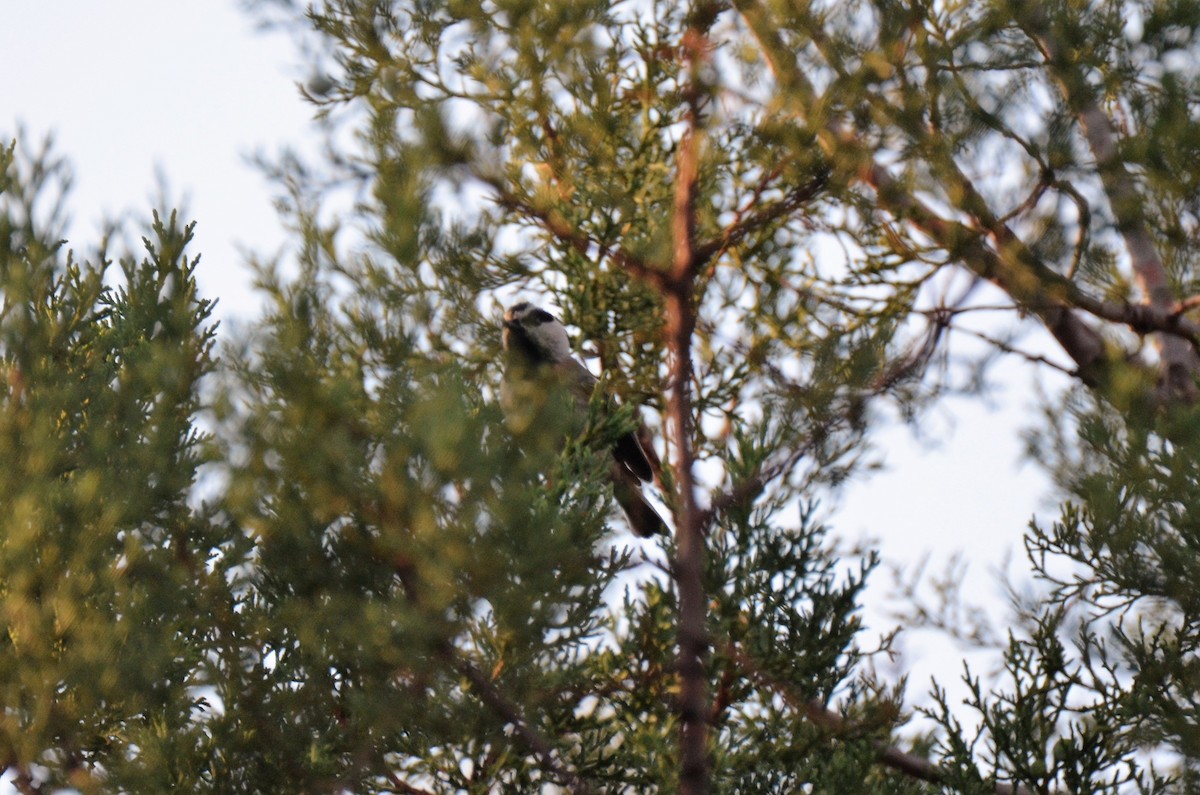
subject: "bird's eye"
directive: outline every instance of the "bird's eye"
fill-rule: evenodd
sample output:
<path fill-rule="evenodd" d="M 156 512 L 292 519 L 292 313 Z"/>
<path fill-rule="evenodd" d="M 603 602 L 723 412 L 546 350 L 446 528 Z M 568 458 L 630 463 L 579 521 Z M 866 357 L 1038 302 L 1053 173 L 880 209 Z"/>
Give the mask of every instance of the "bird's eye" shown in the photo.
<path fill-rule="evenodd" d="M 514 315 L 514 316 L 524 312 L 530 308 L 529 302 L 521 302 L 509 308 L 509 314 Z"/>
<path fill-rule="evenodd" d="M 555 322 L 555 317 L 550 313 L 541 309 L 536 309 L 528 316 L 530 321 L 535 325 L 539 325 L 550 322 Z"/>

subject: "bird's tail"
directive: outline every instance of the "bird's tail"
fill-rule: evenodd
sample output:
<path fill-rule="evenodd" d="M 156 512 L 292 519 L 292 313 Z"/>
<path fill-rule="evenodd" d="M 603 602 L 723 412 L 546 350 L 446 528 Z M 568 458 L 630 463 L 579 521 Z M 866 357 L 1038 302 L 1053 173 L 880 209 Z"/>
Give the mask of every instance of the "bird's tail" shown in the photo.
<path fill-rule="evenodd" d="M 622 508 L 634 532 L 641 537 L 651 537 L 655 535 L 669 533 L 665 522 L 652 505 L 648 502 L 637 483 L 631 481 L 631 477 L 623 473 L 616 475 L 613 479 L 614 497 Z"/>

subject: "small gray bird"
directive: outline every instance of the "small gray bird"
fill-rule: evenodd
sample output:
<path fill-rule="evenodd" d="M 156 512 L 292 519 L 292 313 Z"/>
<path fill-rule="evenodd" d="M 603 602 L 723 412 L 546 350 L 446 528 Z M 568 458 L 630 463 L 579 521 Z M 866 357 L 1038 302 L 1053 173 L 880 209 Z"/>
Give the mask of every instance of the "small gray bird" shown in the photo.
<path fill-rule="evenodd" d="M 502 394 L 502 404 L 515 431 L 523 432 L 533 420 L 532 407 L 537 403 L 534 391 L 543 391 L 546 384 L 559 384 L 572 392 L 577 408 L 585 409 L 598 380 L 572 354 L 566 329 L 552 314 L 527 302 L 521 302 L 511 307 L 504 315 L 502 341 L 507 357 Z M 612 449 L 613 458 L 610 473 L 615 498 L 622 508 L 633 530 L 644 538 L 668 531 L 664 521 L 642 494 L 641 484 L 653 480 L 654 473 L 650 458 L 635 432 L 631 431 L 619 437 Z"/>

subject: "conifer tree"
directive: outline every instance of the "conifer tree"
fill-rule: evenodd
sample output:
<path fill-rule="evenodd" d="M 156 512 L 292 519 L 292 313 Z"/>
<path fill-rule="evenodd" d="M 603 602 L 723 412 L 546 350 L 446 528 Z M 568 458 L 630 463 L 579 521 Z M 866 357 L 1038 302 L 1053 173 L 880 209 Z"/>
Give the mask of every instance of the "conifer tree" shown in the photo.
<path fill-rule="evenodd" d="M 196 713 L 204 707 L 200 673 L 217 630 L 213 610 L 228 603 L 228 586 L 217 567 L 230 535 L 209 511 L 190 504 L 204 439 L 192 422 L 199 405 L 198 381 L 212 369 L 211 302 L 197 297 L 194 276 L 197 260 L 186 252 L 192 231 L 174 216 L 153 218 L 140 261 L 128 255 L 113 263 L 105 246 L 84 260 L 58 240 L 63 216 L 56 193 L 70 177 L 65 164 L 48 150 L 19 154 L 15 144 L 0 149 L 0 277 L 3 293 L 0 330 L 5 386 L 0 408 L 1 501 L 0 612 L 4 628 L 0 650 L 0 691 L 5 705 L 0 722 L 0 756 L 19 791 L 44 791 L 67 786 L 87 792 L 150 781 L 166 789 L 184 781 Z"/>
<path fill-rule="evenodd" d="M 323 116 L 356 132 L 332 137 L 327 163 L 281 162 L 277 174 L 295 257 L 256 265 L 265 312 L 253 330 L 214 355 L 209 302 L 196 293 L 189 229 L 164 212 L 149 226 L 143 259 L 78 258 L 58 242 L 59 216 L 35 211 L 57 169 L 47 154 L 0 160 L 0 347 L 7 380 L 0 420 L 4 486 L 0 755 L 18 789 L 102 792 L 1191 792 L 1197 773 L 1197 380 L 1194 255 L 1198 5 L 1187 0 L 1156 3 L 630 2 L 401 3 L 330 0 L 304 10 L 273 2 L 317 46 L 307 97 Z M 840 542 L 819 500 L 860 471 L 882 404 L 915 418 L 944 391 L 987 388 L 990 362 L 1003 355 L 1068 373 L 1074 385 L 1041 423 L 1032 447 L 1064 497 L 1058 521 L 1031 524 L 1024 539 L 1035 581 L 996 652 L 999 677 L 967 671 L 967 704 L 951 704 L 941 683 L 916 730 L 903 691 L 873 678 L 871 658 L 889 645 L 861 628 L 863 586 L 879 559 Z M 510 424 L 499 407 L 502 309 L 520 298 L 554 309 L 600 384 L 586 408 L 548 388 L 527 407 L 534 422 Z M 635 541 L 613 503 L 605 450 L 644 420 L 651 434 L 657 492 L 673 536 Z"/>

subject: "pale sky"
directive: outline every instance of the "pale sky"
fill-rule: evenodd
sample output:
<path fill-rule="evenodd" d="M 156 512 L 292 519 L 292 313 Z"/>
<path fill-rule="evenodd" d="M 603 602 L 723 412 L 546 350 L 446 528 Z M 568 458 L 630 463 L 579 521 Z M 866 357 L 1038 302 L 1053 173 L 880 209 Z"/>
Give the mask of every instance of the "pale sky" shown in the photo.
<path fill-rule="evenodd" d="M 252 312 L 239 245 L 271 253 L 284 241 L 265 178 L 245 160 L 259 149 L 269 154 L 310 137 L 311 109 L 301 101 L 295 82 L 300 72 L 298 56 L 284 35 L 257 33 L 252 19 L 229 0 L 192 3 L 133 0 L 109 3 L 62 0 L 52 3 L 0 0 L 5 25 L 0 26 L 0 133 L 9 140 L 21 123 L 31 144 L 53 132 L 58 153 L 72 161 L 77 182 L 70 205 L 75 223 L 70 242 L 82 250 L 95 244 L 102 218 L 128 211 L 148 217 L 158 187 L 156 172 L 165 174 L 172 201 L 183 199 L 197 225 L 194 251 L 201 253 L 200 288 L 209 296 L 219 296 L 222 317 Z"/>
<path fill-rule="evenodd" d="M 198 279 L 205 297 L 218 298 L 221 318 L 252 315 L 256 304 L 249 292 L 244 250 L 272 254 L 284 241 L 266 178 L 245 161 L 251 152 L 277 153 L 283 146 L 311 144 L 315 137 L 311 109 L 302 100 L 294 83 L 303 76 L 294 45 L 282 34 L 261 34 L 234 1 L 191 3 L 138 0 L 115 2 L 0 0 L 0 74 L 0 135 L 7 141 L 22 123 L 31 143 L 52 131 L 58 152 L 72 161 L 77 183 L 69 204 L 72 216 L 71 244 L 81 250 L 95 245 L 102 218 L 129 211 L 148 216 L 159 170 L 165 174 L 173 200 L 185 195 L 190 217 L 198 221 L 195 250 L 203 255 Z M 835 534 L 851 543 L 866 537 L 879 539 L 884 560 L 912 564 L 928 553 L 936 569 L 957 551 L 968 560 L 968 592 L 981 601 L 1000 602 L 993 572 L 1013 552 L 1022 572 L 1021 537 L 1033 511 L 1044 508 L 1050 487 L 1035 464 L 1022 464 L 1020 432 L 1036 420 L 1036 400 L 1028 366 L 1014 365 L 997 370 L 1009 381 L 992 399 L 1002 410 L 987 409 L 977 400 L 955 400 L 936 410 L 922 424 L 925 442 L 916 442 L 910 430 L 898 426 L 876 436 L 885 470 L 845 490 L 830 521 Z M 924 702 L 930 670 L 953 680 L 961 670 L 959 650 L 913 635 L 896 670 L 913 672 L 909 702 Z M 870 597 L 877 602 L 869 617 L 886 607 L 887 577 L 880 574 Z"/>

